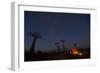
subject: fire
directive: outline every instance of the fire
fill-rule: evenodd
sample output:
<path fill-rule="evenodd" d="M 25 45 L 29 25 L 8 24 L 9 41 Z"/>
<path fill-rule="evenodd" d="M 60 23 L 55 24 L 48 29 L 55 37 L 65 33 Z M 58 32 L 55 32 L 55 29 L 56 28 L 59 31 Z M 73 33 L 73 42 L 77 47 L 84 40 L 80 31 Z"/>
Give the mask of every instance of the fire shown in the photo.
<path fill-rule="evenodd" d="M 81 56 L 82 54 L 83 53 L 79 52 L 77 48 L 72 48 L 70 52 L 70 54 L 74 55 L 78 55 Z"/>
<path fill-rule="evenodd" d="M 73 55 L 78 54 L 78 51 L 74 51 L 73 54 Z"/>
<path fill-rule="evenodd" d="M 72 48 L 71 50 L 71 54 L 74 55 L 78 54 L 77 48 Z"/>

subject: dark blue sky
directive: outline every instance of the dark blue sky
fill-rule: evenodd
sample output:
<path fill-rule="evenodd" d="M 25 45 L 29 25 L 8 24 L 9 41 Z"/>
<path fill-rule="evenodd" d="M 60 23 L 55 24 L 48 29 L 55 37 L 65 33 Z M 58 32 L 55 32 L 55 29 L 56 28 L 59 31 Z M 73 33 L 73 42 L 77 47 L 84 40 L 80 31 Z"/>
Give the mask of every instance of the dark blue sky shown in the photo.
<path fill-rule="evenodd" d="M 42 38 L 37 40 L 35 47 L 36 50 L 46 51 L 52 49 L 56 49 L 55 42 L 58 42 L 60 40 L 66 40 L 65 44 L 66 48 L 70 48 L 74 46 L 73 45 L 75 42 L 77 45 L 77 47 L 82 48 L 89 48 L 90 46 L 90 14 L 81 14 L 77 13 L 79 14 L 71 13 L 61 13 L 45 12 L 39 12 L 29 11 L 25 11 L 24 14 L 24 24 L 25 22 L 24 26 L 25 36 L 24 34 L 25 42 L 25 49 L 29 49 L 31 47 L 32 41 L 33 38 L 28 35 L 28 32 L 39 33 L 42 37 Z"/>

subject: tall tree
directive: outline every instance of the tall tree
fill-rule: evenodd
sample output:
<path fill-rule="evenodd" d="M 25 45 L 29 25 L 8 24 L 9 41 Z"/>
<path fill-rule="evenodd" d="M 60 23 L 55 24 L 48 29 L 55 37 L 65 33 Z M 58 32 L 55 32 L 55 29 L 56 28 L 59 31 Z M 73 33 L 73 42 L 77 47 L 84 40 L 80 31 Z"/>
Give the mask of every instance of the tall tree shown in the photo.
<path fill-rule="evenodd" d="M 33 39 L 31 47 L 30 46 L 30 51 L 34 52 L 34 50 L 37 39 L 41 38 L 42 37 L 38 34 L 40 33 L 37 33 L 29 32 L 29 34 L 32 38 L 33 36 Z"/>

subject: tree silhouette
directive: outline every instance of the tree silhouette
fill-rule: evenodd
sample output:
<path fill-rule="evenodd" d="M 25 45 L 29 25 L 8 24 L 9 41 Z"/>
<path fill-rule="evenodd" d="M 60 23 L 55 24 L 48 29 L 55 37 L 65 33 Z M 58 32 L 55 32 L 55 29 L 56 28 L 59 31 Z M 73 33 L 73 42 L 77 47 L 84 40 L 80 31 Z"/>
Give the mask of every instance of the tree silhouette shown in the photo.
<path fill-rule="evenodd" d="M 57 51 L 60 52 L 59 42 L 56 42 L 55 44 L 57 48 Z"/>
<path fill-rule="evenodd" d="M 60 41 L 62 44 L 63 52 L 65 48 L 65 40 L 60 40 Z"/>
<path fill-rule="evenodd" d="M 65 40 L 60 40 L 61 44 L 62 42 L 62 47 L 65 48 Z"/>
<path fill-rule="evenodd" d="M 34 48 L 36 43 L 37 38 L 38 39 L 42 37 L 38 34 L 40 33 L 37 33 L 29 32 L 29 35 L 34 38 L 32 42 L 32 44 L 30 50 L 30 51 L 34 52 Z"/>

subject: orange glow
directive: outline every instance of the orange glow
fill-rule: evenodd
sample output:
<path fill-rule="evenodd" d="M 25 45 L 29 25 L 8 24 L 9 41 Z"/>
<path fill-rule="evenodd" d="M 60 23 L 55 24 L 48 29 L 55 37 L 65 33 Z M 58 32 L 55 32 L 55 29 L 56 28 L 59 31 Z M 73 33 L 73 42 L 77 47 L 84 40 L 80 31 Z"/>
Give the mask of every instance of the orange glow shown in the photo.
<path fill-rule="evenodd" d="M 75 55 L 83 56 L 82 55 L 81 51 L 80 53 L 79 50 L 76 48 L 72 48 L 70 52 L 70 54 Z"/>
<path fill-rule="evenodd" d="M 74 51 L 73 54 L 78 54 L 78 51 Z"/>
<path fill-rule="evenodd" d="M 78 54 L 78 52 L 77 48 L 72 48 L 71 50 L 71 54 L 76 55 Z"/>

